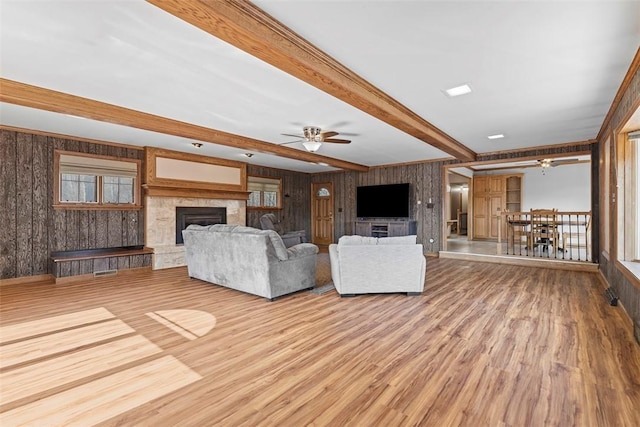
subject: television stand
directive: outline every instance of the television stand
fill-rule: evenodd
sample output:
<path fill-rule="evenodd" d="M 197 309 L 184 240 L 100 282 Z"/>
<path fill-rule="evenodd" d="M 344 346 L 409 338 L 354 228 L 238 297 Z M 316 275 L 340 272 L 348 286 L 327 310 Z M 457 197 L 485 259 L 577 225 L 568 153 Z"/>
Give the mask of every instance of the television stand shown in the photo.
<path fill-rule="evenodd" d="M 417 234 L 417 225 L 416 221 L 404 220 L 406 221 L 386 220 L 359 220 L 355 222 L 355 234 L 357 235 L 369 237 L 396 237 Z"/>

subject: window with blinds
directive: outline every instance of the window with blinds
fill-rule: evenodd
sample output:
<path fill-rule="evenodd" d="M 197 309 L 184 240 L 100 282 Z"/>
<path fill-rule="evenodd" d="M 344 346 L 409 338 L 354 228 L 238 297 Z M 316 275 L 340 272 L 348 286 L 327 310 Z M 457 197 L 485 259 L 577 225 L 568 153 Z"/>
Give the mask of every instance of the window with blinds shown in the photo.
<path fill-rule="evenodd" d="M 101 156 L 85 155 L 77 153 L 56 152 L 57 188 L 55 204 L 59 206 L 98 206 L 103 208 L 129 206 L 138 206 L 139 197 L 136 190 L 139 177 L 139 160 L 125 160 Z"/>
<path fill-rule="evenodd" d="M 281 180 L 276 178 L 270 178 L 254 176 L 248 176 L 247 180 L 247 189 L 250 193 L 249 198 L 246 205 L 251 208 L 256 208 L 277 209 L 281 207 Z"/>

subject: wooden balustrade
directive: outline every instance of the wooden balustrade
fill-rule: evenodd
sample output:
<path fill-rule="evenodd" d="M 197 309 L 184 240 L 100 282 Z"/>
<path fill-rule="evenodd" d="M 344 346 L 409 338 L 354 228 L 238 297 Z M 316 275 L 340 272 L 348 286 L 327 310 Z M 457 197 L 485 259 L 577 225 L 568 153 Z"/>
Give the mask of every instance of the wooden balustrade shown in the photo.
<path fill-rule="evenodd" d="M 591 211 L 570 211 L 562 212 L 552 209 L 543 209 L 524 212 L 510 212 L 506 211 L 501 214 L 500 220 L 506 223 L 506 236 L 498 235 L 498 254 L 503 252 L 503 242 L 506 242 L 506 254 L 510 255 L 525 256 L 560 260 L 583 261 L 592 262 L 591 245 Z"/>

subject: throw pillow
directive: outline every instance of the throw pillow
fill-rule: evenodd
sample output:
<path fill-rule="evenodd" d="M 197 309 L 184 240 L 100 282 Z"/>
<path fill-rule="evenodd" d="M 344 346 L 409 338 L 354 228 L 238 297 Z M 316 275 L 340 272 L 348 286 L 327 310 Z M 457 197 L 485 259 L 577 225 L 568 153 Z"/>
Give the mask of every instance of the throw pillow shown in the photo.
<path fill-rule="evenodd" d="M 378 245 L 407 245 L 416 244 L 417 239 L 417 235 L 407 235 L 409 236 L 387 237 L 378 239 Z"/>
<path fill-rule="evenodd" d="M 379 238 L 354 235 L 346 235 L 339 238 L 338 244 L 339 246 L 358 245 L 377 245 L 378 239 Z"/>

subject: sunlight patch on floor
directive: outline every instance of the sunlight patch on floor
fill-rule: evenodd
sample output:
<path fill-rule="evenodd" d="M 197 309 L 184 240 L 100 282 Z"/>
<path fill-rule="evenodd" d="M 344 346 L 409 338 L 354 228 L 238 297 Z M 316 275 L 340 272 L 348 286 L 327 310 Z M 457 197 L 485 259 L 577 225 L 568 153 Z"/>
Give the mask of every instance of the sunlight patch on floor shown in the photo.
<path fill-rule="evenodd" d="M 0 385 L 0 425 L 90 425 L 104 421 L 201 379 L 200 375 L 172 356 L 162 356 L 163 350 L 143 336 L 104 307 L 101 307 L 0 327 Z M 150 313 L 186 333 L 190 334 L 194 339 L 207 333 L 215 326 L 216 318 L 209 313 L 193 310 L 164 310 Z"/>
<path fill-rule="evenodd" d="M 146 313 L 146 315 L 177 333 L 190 340 L 193 340 L 206 334 L 214 328 L 216 323 L 216 318 L 209 313 L 197 310 L 165 310 Z"/>

